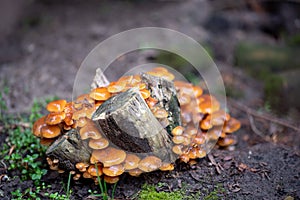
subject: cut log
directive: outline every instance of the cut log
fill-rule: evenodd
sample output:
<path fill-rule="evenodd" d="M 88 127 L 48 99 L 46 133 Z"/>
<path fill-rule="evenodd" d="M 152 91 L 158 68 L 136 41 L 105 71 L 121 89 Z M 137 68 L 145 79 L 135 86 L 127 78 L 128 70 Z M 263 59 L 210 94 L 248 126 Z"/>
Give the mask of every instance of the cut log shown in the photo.
<path fill-rule="evenodd" d="M 142 74 L 141 77 L 143 82 L 146 83 L 147 87 L 151 92 L 151 97 L 153 97 L 158 100 L 158 104 L 165 109 L 168 113 L 168 118 L 169 124 L 166 128 L 169 134 L 171 134 L 171 131 L 177 126 L 181 125 L 180 109 L 180 105 L 177 98 L 177 93 L 173 82 L 171 82 L 163 78 L 153 76 L 146 74 Z"/>
<path fill-rule="evenodd" d="M 114 145 L 121 149 L 131 153 L 152 154 L 158 157 L 164 161 L 175 161 L 176 157 L 171 150 L 172 144 L 171 137 L 154 116 L 137 88 L 132 88 L 122 93 L 111 98 L 105 102 L 97 109 L 92 118 L 110 141 Z"/>
<path fill-rule="evenodd" d="M 51 158 L 52 160 L 54 159 L 58 159 L 59 161 L 58 165 L 59 169 L 68 170 L 75 170 L 75 164 L 79 162 L 82 162 L 89 163 L 91 153 L 91 149 L 88 146 L 87 142 L 82 140 L 81 139 L 79 133 L 77 129 L 72 129 L 69 131 L 64 135 L 59 138 L 47 149 L 46 153 L 47 157 Z"/>

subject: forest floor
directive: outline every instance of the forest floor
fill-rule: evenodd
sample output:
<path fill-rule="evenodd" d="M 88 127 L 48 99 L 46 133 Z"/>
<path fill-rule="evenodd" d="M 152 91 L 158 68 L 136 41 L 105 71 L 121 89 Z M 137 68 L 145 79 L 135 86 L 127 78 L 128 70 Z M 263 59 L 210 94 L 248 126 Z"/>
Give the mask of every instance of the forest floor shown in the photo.
<path fill-rule="evenodd" d="M 254 13 L 236 10 L 230 14 L 225 12 L 220 15 L 233 21 L 228 26 L 224 26 L 223 18 L 212 18 L 211 13 L 215 11 L 211 4 L 204 1 L 188 1 L 184 3 L 180 1 L 116 1 L 112 3 L 108 1 L 91 1 L 87 3 L 80 1 L 75 1 L 71 4 L 66 1 L 37 1 L 29 6 L 24 17 L 18 25 L 15 31 L 7 38 L 7 42 L 1 49 L 0 64 L 0 87 L 9 91 L 1 96 L 6 105 L 8 114 L 17 116 L 22 115 L 28 116 L 34 100 L 57 97 L 71 100 L 73 84 L 78 67 L 87 54 L 100 42 L 112 35 L 128 29 L 147 26 L 155 26 L 173 29 L 188 35 L 200 42 L 210 45 L 215 60 L 223 77 L 225 85 L 231 95 L 228 102 L 229 113 L 243 123 L 241 129 L 235 133 L 237 137 L 237 143 L 233 149 L 213 149 L 208 156 L 202 159 L 194 166 L 178 164 L 175 170 L 170 172 L 154 172 L 135 177 L 124 174 L 116 186 L 115 199 L 129 199 L 138 198 L 144 184 L 154 185 L 156 191 L 164 192 L 184 191 L 185 195 L 194 199 L 300 199 L 300 145 L 299 129 L 289 126 L 295 121 L 289 117 L 281 117 L 280 121 L 284 125 L 280 125 L 271 117 L 261 118 L 260 114 L 267 116 L 272 116 L 264 101 L 263 88 L 262 83 L 251 77 L 239 68 L 233 67 L 234 61 L 234 49 L 238 41 L 247 40 L 272 44 L 277 42 L 270 36 L 258 30 L 255 24 L 256 18 L 250 18 Z M 39 197 L 46 199 L 45 193 L 63 193 L 68 179 L 67 173 L 62 175 L 50 170 L 40 179 L 49 188 L 41 189 L 31 180 L 21 180 L 21 169 L 6 170 L 8 163 L 0 162 L 0 199 L 11 199 L 19 196 L 14 192 L 19 189 L 24 198 L 29 197 L 28 187 L 32 191 L 41 191 Z M 71 181 L 71 199 L 95 199 L 90 191 L 99 190 L 91 180 Z M 139 53 L 120 65 L 121 69 L 113 76 L 118 77 L 127 69 L 147 61 L 149 55 Z M 0 146 L 4 144 L 9 135 L 4 121 L 0 121 Z M 245 22 L 247 29 L 241 29 L 238 25 Z M 112 193 L 112 187 L 108 185 L 108 192 Z M 216 26 L 211 27 L 208 22 L 215 23 Z M 46 161 L 41 158 L 41 162 L 45 165 Z M 17 125 L 10 129 L 19 129 Z M 3 178 L 4 173 L 9 179 Z M 2 159 L 7 155 L 0 155 Z"/>

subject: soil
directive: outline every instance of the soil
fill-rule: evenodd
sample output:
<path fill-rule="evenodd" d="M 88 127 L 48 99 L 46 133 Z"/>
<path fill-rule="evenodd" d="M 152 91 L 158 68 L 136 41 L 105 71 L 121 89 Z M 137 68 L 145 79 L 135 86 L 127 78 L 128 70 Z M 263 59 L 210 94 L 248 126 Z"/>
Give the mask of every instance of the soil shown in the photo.
<path fill-rule="evenodd" d="M 239 102 L 255 109 L 264 106 L 262 84 L 247 76 L 244 72 L 232 67 L 234 60 L 233 52 L 235 44 L 241 40 L 245 39 L 275 43 L 277 38 L 260 30 L 259 16 L 252 11 L 238 7 L 231 12 L 224 12 L 215 1 L 210 2 L 192 0 L 188 1 L 115 1 L 85 1 L 50 1 L 44 0 L 34 2 L 26 6 L 23 17 L 15 26 L 1 48 L 0 64 L 0 88 L 9 87 L 11 91 L 5 98 L 10 112 L 17 113 L 28 112 L 34 99 L 56 96 L 63 98 L 71 99 L 74 78 L 81 62 L 93 47 L 108 37 L 112 35 L 131 28 L 146 26 L 156 26 L 170 28 L 184 33 L 199 41 L 210 44 L 213 48 L 217 64 L 222 74 L 226 86 L 233 86 L 238 90 L 243 92 L 243 97 L 239 98 Z M 299 133 L 295 130 L 276 126 L 270 132 L 269 123 L 259 121 L 258 127 L 262 129 L 263 135 L 259 135 L 253 131 L 247 114 L 229 102 L 228 108 L 233 116 L 241 120 L 243 126 L 236 134 L 238 142 L 234 148 L 226 149 L 213 149 L 209 156 L 200 160 L 195 166 L 187 166 L 179 163 L 173 172 L 154 172 L 142 175 L 137 178 L 126 175 L 122 176 L 116 190 L 115 199 L 130 199 L 136 196 L 144 183 L 156 184 L 163 183 L 163 187 L 157 187 L 157 191 L 172 191 L 187 186 L 187 194 L 194 194 L 199 192 L 201 200 L 217 188 L 217 195 L 219 199 L 284 199 L 289 196 L 300 200 L 300 145 Z M 33 181 L 22 181 L 18 178 L 11 177 L 20 175 L 20 171 L 9 171 L 10 180 L 0 181 L 0 199 L 11 199 L 11 192 L 19 188 L 35 188 Z M 72 199 L 92 199 L 87 190 L 99 190 L 92 181 L 81 180 L 72 183 Z M 42 179 L 46 184 L 50 184 L 49 193 L 63 190 L 61 185 L 67 181 L 67 175 L 61 175 L 50 170 Z M 149 55 L 138 54 L 122 64 L 122 71 L 137 63 L 145 61 Z M 7 135 L 0 134 L 0 145 Z M 116 77 L 122 72 L 116 72 Z"/>

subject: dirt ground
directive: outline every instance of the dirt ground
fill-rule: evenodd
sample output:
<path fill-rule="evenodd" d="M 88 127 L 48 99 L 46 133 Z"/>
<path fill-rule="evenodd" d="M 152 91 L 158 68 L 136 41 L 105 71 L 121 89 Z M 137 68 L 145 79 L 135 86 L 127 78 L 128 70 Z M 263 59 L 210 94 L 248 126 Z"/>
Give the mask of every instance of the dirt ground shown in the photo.
<path fill-rule="evenodd" d="M 56 96 L 67 99 L 71 99 L 74 79 L 81 62 L 89 52 L 100 42 L 108 37 L 125 30 L 138 27 L 153 26 L 170 28 L 179 31 L 192 37 L 198 41 L 210 44 L 213 48 L 215 60 L 222 74 L 225 84 L 234 85 L 236 89 L 244 91 L 244 96 L 237 101 L 254 109 L 263 106 L 263 91 L 261 83 L 251 78 L 238 68 L 232 68 L 234 47 L 238 41 L 245 39 L 265 42 L 272 44 L 277 40 L 258 30 L 260 19 L 251 12 L 237 9 L 229 14 L 225 12 L 220 14 L 226 19 L 231 19 L 231 25 L 212 17 L 212 13 L 222 10 L 216 0 L 211 2 L 193 0 L 187 1 L 113 1 L 71 1 L 51 1 L 43 0 L 32 3 L 23 7 L 23 18 L 16 23 L 13 30 L 6 38 L 0 50 L 0 88 L 8 87 L 12 91 L 5 98 L 11 113 L 21 113 L 28 112 L 34 99 L 38 99 Z M 249 121 L 249 116 L 235 105 L 234 101 L 229 101 L 228 107 L 232 115 L 241 120 L 243 126 L 236 134 L 238 142 L 234 149 L 228 150 L 213 149 L 209 157 L 202 159 L 193 167 L 180 164 L 173 172 L 155 172 L 136 178 L 124 174 L 118 184 L 115 197 L 119 199 L 132 199 L 138 192 L 144 183 L 164 183 L 163 187 L 156 188 L 160 191 L 173 191 L 187 185 L 189 194 L 200 192 L 200 200 L 205 197 L 219 185 L 222 189 L 218 193 L 219 199 L 284 199 L 290 196 L 296 199 L 300 199 L 300 175 L 299 132 L 289 128 L 281 128 L 276 141 L 272 140 L 274 133 L 264 128 L 263 135 L 258 135 L 253 130 Z M 0 182 L 0 199 L 11 199 L 10 192 L 18 188 L 24 188 L 33 187 L 33 181 L 22 182 L 17 179 L 5 182 Z M 72 182 L 72 199 L 89 199 L 88 189 L 96 190 L 94 183 L 87 181 Z M 51 185 L 49 192 L 61 190 L 61 181 L 67 179 L 67 175 L 61 176 L 55 172 L 49 171 L 47 175 L 43 177 L 43 181 Z M 127 69 L 140 62 L 147 60 L 147 56 L 139 55 L 144 57 L 121 64 L 122 70 Z M 10 172 L 11 177 L 21 172 Z M 211 20 L 215 26 L 210 26 Z M 4 141 L 3 134 L 0 139 Z M 265 127 L 264 124 L 258 127 Z"/>

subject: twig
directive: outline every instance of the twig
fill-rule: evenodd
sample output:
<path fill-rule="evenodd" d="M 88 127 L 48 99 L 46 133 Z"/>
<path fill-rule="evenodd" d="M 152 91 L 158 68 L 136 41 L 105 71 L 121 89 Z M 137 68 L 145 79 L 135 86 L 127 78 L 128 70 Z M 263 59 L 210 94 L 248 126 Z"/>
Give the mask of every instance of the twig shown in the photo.
<path fill-rule="evenodd" d="M 234 107 L 245 112 L 249 115 L 250 115 L 267 120 L 268 121 L 281 125 L 295 130 L 296 131 L 300 132 L 300 128 L 288 123 L 287 122 L 274 117 L 275 116 L 268 115 L 265 113 L 260 113 L 250 108 L 245 105 L 239 103 L 231 99 L 228 99 L 228 102 Z M 250 122 L 251 124 L 251 121 Z"/>

